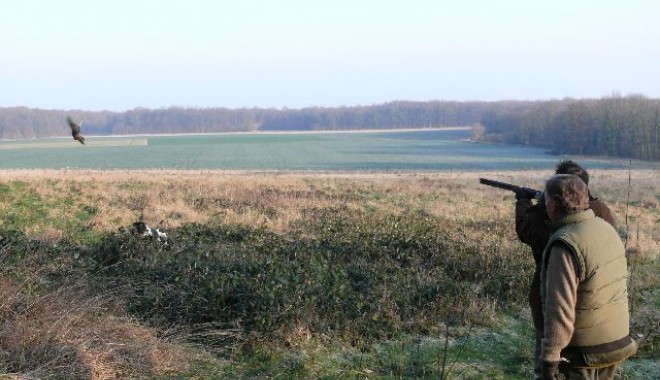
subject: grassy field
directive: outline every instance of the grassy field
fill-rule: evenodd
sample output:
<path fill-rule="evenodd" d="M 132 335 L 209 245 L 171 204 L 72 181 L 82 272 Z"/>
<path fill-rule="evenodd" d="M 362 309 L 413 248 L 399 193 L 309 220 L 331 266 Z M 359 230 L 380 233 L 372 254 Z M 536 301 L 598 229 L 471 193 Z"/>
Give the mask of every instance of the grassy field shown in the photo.
<path fill-rule="evenodd" d="M 549 173 L 534 171 L 373 173 L 369 174 L 197 171 L 2 170 L 0 180 L 0 352 L 0 379 L 27 375 L 37 378 L 249 379 L 374 379 L 445 378 L 466 379 L 530 379 L 533 335 L 525 299 L 533 265 L 530 251 L 517 241 L 513 228 L 513 194 L 477 184 L 480 176 L 540 188 Z M 592 171 L 592 192 L 606 201 L 614 211 L 629 252 L 633 332 L 641 347 L 639 354 L 624 366 L 621 376 L 626 379 L 650 379 L 659 377 L 660 316 L 659 243 L 656 237 L 660 218 L 657 170 L 596 170 Z M 169 233 L 167 242 L 137 237 L 127 230 L 138 218 Z"/>
<path fill-rule="evenodd" d="M 47 168 L 54 169 L 162 169 L 203 170 L 352 171 L 426 171 L 449 170 L 526 170 L 537 169 L 550 170 L 556 163 L 557 157 L 550 155 L 543 149 L 493 144 L 477 144 L 465 141 L 470 135 L 470 130 L 427 130 L 413 131 L 342 133 L 273 133 L 161 136 L 114 138 L 88 137 L 86 147 L 71 139 L 45 139 L 25 141 L 0 142 L 0 168 L 11 169 Z M 605 160 L 597 158 L 583 158 L 583 164 L 590 168 L 628 168 L 629 160 Z M 635 162 L 635 167 L 650 167 L 649 163 Z"/>

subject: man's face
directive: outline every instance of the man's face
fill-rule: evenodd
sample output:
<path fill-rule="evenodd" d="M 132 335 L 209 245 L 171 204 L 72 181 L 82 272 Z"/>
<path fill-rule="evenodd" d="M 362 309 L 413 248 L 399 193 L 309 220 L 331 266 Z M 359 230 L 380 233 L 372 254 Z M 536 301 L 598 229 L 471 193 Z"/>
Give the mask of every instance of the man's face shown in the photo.
<path fill-rule="evenodd" d="M 554 199 L 550 198 L 547 194 L 547 192 L 544 192 L 544 198 L 546 210 L 549 217 L 552 221 L 559 219 L 560 215 L 559 211 L 558 204 Z"/>

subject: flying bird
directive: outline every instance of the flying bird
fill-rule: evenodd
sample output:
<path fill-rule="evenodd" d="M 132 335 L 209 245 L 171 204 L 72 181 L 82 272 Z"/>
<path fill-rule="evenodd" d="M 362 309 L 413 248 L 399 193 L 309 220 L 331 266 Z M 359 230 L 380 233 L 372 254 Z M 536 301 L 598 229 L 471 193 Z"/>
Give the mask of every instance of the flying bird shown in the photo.
<path fill-rule="evenodd" d="M 69 116 L 67 116 L 67 121 L 71 129 L 72 135 L 75 141 L 76 140 L 80 142 L 80 143 L 84 145 L 85 143 L 85 138 L 81 135 L 80 128 L 82 124 L 82 122 L 79 124 L 73 121 L 73 119 Z"/>

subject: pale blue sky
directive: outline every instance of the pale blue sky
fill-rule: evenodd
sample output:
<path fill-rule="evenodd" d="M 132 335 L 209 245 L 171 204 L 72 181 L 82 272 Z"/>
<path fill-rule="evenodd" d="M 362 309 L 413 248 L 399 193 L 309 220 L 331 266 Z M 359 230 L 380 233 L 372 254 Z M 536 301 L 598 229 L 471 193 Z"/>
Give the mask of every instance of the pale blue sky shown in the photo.
<path fill-rule="evenodd" d="M 290 108 L 371 105 L 397 100 L 427 101 L 432 100 L 536 100 L 638 94 L 660 98 L 660 2 L 649 0 L 610 1 L 442 0 L 336 0 L 332 1 L 298 0 L 175 0 L 0 0 L 0 107 L 23 106 L 48 109 L 123 110 L 136 108 L 189 107 L 261 107 Z"/>

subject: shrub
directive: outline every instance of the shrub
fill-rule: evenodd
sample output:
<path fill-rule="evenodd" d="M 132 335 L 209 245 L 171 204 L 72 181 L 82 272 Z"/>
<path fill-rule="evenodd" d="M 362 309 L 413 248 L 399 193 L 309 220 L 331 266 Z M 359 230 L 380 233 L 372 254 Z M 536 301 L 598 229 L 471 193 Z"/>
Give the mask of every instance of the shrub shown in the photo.
<path fill-rule="evenodd" d="M 401 333 L 418 333 L 437 329 L 449 318 L 461 324 L 487 324 L 500 305 L 512 306 L 525 299 L 511 289 L 514 285 L 524 283 L 524 264 L 507 262 L 511 259 L 501 252 L 482 252 L 479 247 L 466 245 L 464 237 L 438 229 L 438 222 L 427 216 L 388 217 L 341 208 L 306 210 L 305 227 L 295 233 L 277 235 L 264 229 L 222 225 L 214 226 L 191 224 L 172 230 L 167 244 L 122 233 L 108 234 L 89 254 L 103 268 L 101 286 L 120 278 L 126 292 L 128 310 L 143 319 L 159 325 L 212 323 L 218 326 L 243 328 L 246 333 L 271 334 L 285 326 L 303 325 L 313 333 L 322 333 L 348 338 L 373 339 L 392 336 Z"/>

